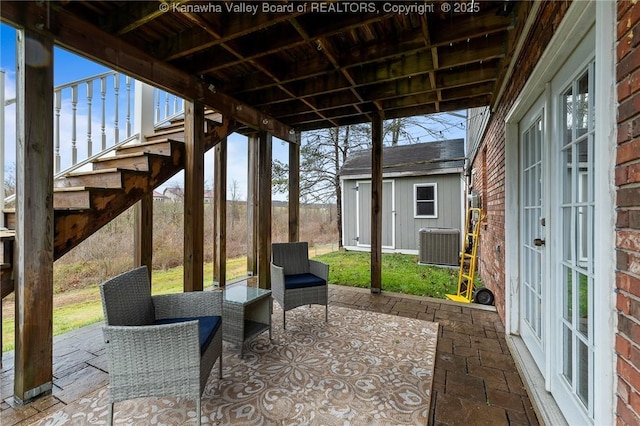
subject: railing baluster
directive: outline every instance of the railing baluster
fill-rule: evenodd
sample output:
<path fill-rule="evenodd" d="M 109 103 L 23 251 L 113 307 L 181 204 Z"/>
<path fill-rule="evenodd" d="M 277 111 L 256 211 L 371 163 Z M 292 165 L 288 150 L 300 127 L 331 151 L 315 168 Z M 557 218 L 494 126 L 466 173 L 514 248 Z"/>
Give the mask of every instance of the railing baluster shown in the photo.
<path fill-rule="evenodd" d="M 88 157 L 92 156 L 92 108 L 93 86 L 93 80 L 91 80 L 86 82 L 87 96 L 87 155 Z"/>
<path fill-rule="evenodd" d="M 72 117 L 72 142 L 71 140 L 72 148 L 72 165 L 75 165 L 77 162 L 77 128 L 76 121 L 77 117 L 78 87 L 79 86 L 75 85 L 71 87 Z"/>
<path fill-rule="evenodd" d="M 131 101 L 130 103 L 131 97 L 131 89 L 132 79 L 129 75 L 125 77 L 126 93 L 126 136 L 127 138 L 131 136 Z"/>
<path fill-rule="evenodd" d="M 101 78 L 101 101 L 102 105 L 101 112 L 101 146 L 103 152 L 106 148 L 106 89 L 107 81 L 106 76 Z"/>
<path fill-rule="evenodd" d="M 160 90 L 156 88 L 155 90 L 154 88 L 154 97 L 156 101 L 155 104 L 155 120 L 156 122 L 160 122 L 161 118 L 160 117 Z"/>
<path fill-rule="evenodd" d="M 119 74 L 115 72 L 114 79 L 114 96 L 115 100 L 114 121 L 114 144 L 120 140 L 119 135 L 119 89 L 120 83 L 119 78 Z"/>
<path fill-rule="evenodd" d="M 169 107 L 169 94 L 166 92 L 164 92 L 165 100 L 165 113 L 163 118 L 165 119 L 170 116 Z"/>
<path fill-rule="evenodd" d="M 60 125 L 61 103 L 61 90 L 59 89 L 54 92 L 55 102 L 55 110 L 54 133 L 54 139 L 55 143 L 54 147 L 55 165 L 55 173 L 59 172 L 61 167 L 60 144 Z"/>

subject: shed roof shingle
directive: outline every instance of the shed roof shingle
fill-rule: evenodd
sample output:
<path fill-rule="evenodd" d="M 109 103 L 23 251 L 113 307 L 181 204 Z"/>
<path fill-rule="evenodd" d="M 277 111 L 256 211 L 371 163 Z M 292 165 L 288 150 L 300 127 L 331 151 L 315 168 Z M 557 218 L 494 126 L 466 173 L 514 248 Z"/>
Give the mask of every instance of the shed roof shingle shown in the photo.
<path fill-rule="evenodd" d="M 408 145 L 403 145 L 392 147 L 384 147 L 383 152 L 383 175 L 397 174 L 416 175 L 430 174 L 449 169 L 462 169 L 464 165 L 464 139 L 452 139 L 450 140 L 438 141 Z M 340 176 L 371 175 L 371 150 L 363 150 L 352 153 L 344 164 L 340 172 Z"/>

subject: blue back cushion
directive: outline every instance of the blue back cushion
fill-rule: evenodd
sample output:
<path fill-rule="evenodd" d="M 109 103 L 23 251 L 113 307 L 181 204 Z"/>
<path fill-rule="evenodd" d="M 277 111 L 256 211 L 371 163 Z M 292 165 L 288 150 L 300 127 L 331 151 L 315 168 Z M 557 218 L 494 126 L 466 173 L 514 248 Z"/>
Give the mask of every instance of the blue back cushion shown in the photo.
<path fill-rule="evenodd" d="M 169 318 L 157 320 L 154 321 L 154 325 L 170 324 L 196 320 L 198 321 L 200 350 L 201 354 L 205 351 L 219 327 L 221 323 L 221 316 L 204 316 L 202 317 L 180 318 Z"/>
<path fill-rule="evenodd" d="M 325 280 L 310 273 L 302 273 L 304 274 L 285 275 L 285 289 L 295 289 L 327 285 Z"/>

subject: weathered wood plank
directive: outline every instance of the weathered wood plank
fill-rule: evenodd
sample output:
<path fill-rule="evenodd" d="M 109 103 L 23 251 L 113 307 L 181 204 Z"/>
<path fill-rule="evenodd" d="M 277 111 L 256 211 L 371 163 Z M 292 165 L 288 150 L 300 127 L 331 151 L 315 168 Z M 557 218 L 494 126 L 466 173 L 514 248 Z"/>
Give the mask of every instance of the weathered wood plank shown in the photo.
<path fill-rule="evenodd" d="M 258 238 L 258 178 L 258 148 L 260 141 L 257 134 L 253 134 L 248 137 L 248 172 L 247 181 L 248 181 L 247 190 L 247 272 L 249 276 L 257 275 L 258 271 L 258 260 L 257 256 Z"/>
<path fill-rule="evenodd" d="M 383 117 L 379 114 L 373 114 L 372 127 L 372 157 L 371 206 L 371 292 L 375 294 L 380 293 L 382 288 L 381 284 L 382 274 L 382 203 L 383 145 Z"/>
<path fill-rule="evenodd" d="M 289 213 L 289 220 L 288 229 L 290 242 L 295 242 L 299 241 L 300 202 L 300 149 L 301 135 L 298 131 L 295 136 L 299 143 L 289 144 L 289 197 L 288 201 Z"/>
<path fill-rule="evenodd" d="M 141 153 L 118 155 L 111 157 L 106 157 L 98 159 L 92 162 L 94 170 L 99 170 L 116 168 L 125 170 L 144 171 L 149 171 L 149 156 Z"/>
<path fill-rule="evenodd" d="M 153 266 L 152 257 L 153 259 L 153 190 L 145 194 L 135 206 L 134 211 L 135 224 L 134 225 L 134 260 L 135 266 L 141 266 L 146 265 L 148 270 L 149 278 L 149 282 L 152 282 L 151 277 L 151 273 Z"/>
<path fill-rule="evenodd" d="M 270 270 L 272 219 L 272 141 L 272 135 L 265 132 L 259 132 L 258 163 L 258 261 L 258 280 L 259 288 L 271 289 Z"/>
<path fill-rule="evenodd" d="M 214 147 L 214 215 L 213 213 L 214 245 L 213 256 L 214 262 L 214 283 L 218 283 L 220 287 L 226 286 L 226 243 L 227 227 L 226 223 L 227 213 L 227 199 L 226 195 L 227 179 L 227 139 L 225 138 Z"/>
<path fill-rule="evenodd" d="M 170 156 L 172 151 L 171 150 L 173 141 L 165 138 L 164 139 L 141 143 L 119 147 L 116 151 L 117 155 L 134 154 L 138 154 L 143 153 Z"/>
<path fill-rule="evenodd" d="M 200 102 L 185 102 L 185 188 L 184 211 L 184 291 L 194 291 L 203 289 L 203 239 L 204 217 L 204 111 L 204 105 Z"/>
<path fill-rule="evenodd" d="M 15 282 L 16 304 L 16 332 L 14 396 L 18 402 L 25 403 L 52 390 L 52 352 L 54 236 L 53 221 L 53 117 L 51 113 L 53 106 L 53 39 L 28 30 L 17 30 L 17 87 L 18 99 L 16 107 L 17 120 L 16 205 L 17 226 L 16 235 L 16 273 Z"/>

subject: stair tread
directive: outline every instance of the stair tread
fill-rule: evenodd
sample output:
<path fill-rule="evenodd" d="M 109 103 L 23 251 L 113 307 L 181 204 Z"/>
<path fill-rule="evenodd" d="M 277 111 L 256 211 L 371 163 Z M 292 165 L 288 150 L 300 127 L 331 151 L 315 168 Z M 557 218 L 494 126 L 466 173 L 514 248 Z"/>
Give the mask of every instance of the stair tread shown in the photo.
<path fill-rule="evenodd" d="M 3 240 L 10 239 L 15 237 L 15 230 L 7 229 L 2 229 L 4 230 L 0 230 L 0 239 Z"/>
<path fill-rule="evenodd" d="M 72 186 L 68 187 L 55 187 L 53 192 L 72 192 L 93 191 L 118 191 L 121 189 L 115 188 L 109 188 L 90 186 Z"/>
<path fill-rule="evenodd" d="M 102 162 L 111 161 L 119 159 L 130 158 L 143 157 L 149 155 L 153 155 L 155 154 L 151 154 L 142 152 L 137 152 L 139 153 L 117 154 L 114 156 L 104 157 L 94 160 L 94 162 Z"/>
<path fill-rule="evenodd" d="M 158 144 L 175 142 L 176 143 L 183 143 L 183 142 L 175 139 L 169 138 L 162 138 L 160 139 L 153 140 L 151 141 L 147 141 L 135 144 L 122 146 L 123 147 L 119 147 L 123 149 L 138 147 L 152 146 Z"/>
<path fill-rule="evenodd" d="M 67 177 L 71 177 L 91 175 L 97 175 L 111 173 L 116 173 L 120 172 L 121 173 L 125 172 L 140 173 L 146 173 L 140 171 L 132 170 L 117 168 L 104 168 L 106 169 L 88 170 L 84 171 L 70 172 L 61 178 Z"/>

